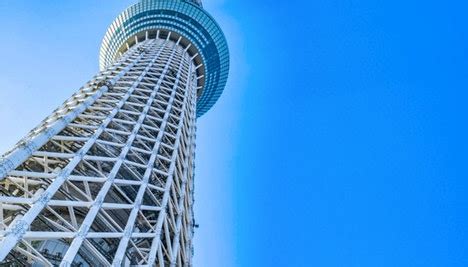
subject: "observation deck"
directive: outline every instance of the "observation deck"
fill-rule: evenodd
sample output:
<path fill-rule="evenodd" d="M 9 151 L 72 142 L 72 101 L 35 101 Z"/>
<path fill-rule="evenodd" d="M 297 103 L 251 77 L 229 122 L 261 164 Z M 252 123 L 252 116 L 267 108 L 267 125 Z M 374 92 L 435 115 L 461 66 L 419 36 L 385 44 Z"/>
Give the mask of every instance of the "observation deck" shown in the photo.
<path fill-rule="evenodd" d="M 182 37 L 180 44 L 185 48 L 189 47 L 189 52 L 198 67 L 197 72 L 198 88 L 197 117 L 203 116 L 217 101 L 221 95 L 226 84 L 229 70 L 229 52 L 225 36 L 217 23 L 202 7 L 201 1 L 197 0 L 143 0 L 128 8 L 117 17 L 108 29 L 103 39 L 100 51 L 100 69 L 104 70 L 115 62 L 124 53 L 137 43 L 147 39 L 166 38 L 171 33 L 170 38 L 176 40 Z"/>

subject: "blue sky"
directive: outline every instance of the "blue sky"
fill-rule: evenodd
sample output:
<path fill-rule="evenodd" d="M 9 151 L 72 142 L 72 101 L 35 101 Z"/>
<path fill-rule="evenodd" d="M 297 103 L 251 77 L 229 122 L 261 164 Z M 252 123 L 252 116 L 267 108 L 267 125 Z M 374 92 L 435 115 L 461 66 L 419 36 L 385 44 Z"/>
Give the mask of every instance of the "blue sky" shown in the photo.
<path fill-rule="evenodd" d="M 332 1 L 279 1 L 209 0 L 204 6 L 219 22 L 225 31 L 231 50 L 232 70 L 226 91 L 215 107 L 198 121 L 196 188 L 196 212 L 200 228 L 196 233 L 195 266 L 393 266 L 468 266 L 468 209 L 467 135 L 468 36 L 467 5 L 462 1 L 386 1 L 354 0 Z M 1 133 L 0 150 L 5 151 L 93 75 L 98 69 L 98 48 L 106 28 L 117 14 L 134 1 L 62 1 L 2 0 L 0 6 L 2 63 L 0 67 L 0 117 Z"/>

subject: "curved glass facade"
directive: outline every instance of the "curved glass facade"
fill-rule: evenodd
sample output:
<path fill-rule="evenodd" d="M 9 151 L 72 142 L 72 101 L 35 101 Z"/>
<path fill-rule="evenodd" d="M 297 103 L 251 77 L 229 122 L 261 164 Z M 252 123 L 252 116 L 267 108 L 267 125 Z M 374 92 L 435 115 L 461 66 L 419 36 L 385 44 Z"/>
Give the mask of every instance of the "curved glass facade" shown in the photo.
<path fill-rule="evenodd" d="M 199 117 L 209 110 L 216 102 L 222 94 L 226 83 L 229 70 L 229 53 L 225 37 L 219 26 L 211 16 L 205 11 L 201 7 L 200 1 L 152 0 L 144 0 L 130 7 L 117 17 L 109 28 L 103 40 L 100 53 L 100 67 L 102 70 L 111 65 L 119 56 L 119 49 L 131 38 L 141 32 L 160 29 L 176 32 L 185 38 L 200 51 L 201 56 L 205 70 L 205 82 L 198 99 L 197 106 L 197 116 Z"/>

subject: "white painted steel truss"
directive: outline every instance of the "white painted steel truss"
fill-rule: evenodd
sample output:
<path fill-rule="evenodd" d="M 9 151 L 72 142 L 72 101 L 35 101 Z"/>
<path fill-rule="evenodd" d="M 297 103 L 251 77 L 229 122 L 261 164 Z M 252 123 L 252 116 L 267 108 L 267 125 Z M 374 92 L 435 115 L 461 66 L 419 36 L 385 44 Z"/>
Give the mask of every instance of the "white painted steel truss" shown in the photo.
<path fill-rule="evenodd" d="M 181 45 L 181 38 L 159 30 L 156 38 L 139 42 L 122 55 L 113 66 L 97 75 L 0 160 L 0 262 L 8 266 L 191 266 L 194 221 L 192 211 L 197 89 L 196 64 L 188 46 Z"/>

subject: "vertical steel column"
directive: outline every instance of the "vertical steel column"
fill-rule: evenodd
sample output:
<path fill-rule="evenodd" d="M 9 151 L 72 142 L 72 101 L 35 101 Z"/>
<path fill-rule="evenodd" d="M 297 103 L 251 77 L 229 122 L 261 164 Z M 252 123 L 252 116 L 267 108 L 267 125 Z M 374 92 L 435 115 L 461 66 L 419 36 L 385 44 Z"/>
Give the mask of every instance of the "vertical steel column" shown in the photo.
<path fill-rule="evenodd" d="M 158 89 L 156 86 L 147 102 L 143 112 L 139 116 L 138 122 L 134 127 L 131 134 L 128 139 L 123 150 L 118 159 L 111 172 L 96 198 L 95 202 L 84 220 L 83 224 L 80 229 L 78 234 L 74 239 L 63 260 L 61 266 L 69 266 L 75 257 L 91 226 L 94 220 L 102 206 L 104 198 L 114 181 L 116 175 L 124 161 L 139 130 L 153 101 Z M 129 91 L 130 95 L 136 87 L 137 87 L 143 78 L 151 68 L 158 58 L 159 54 L 159 50 L 158 53 L 151 61 L 135 83 L 133 87 Z M 167 62 L 166 72 L 169 64 L 170 64 L 171 60 Z M 163 75 L 160 79 L 164 78 L 164 73 Z"/>

